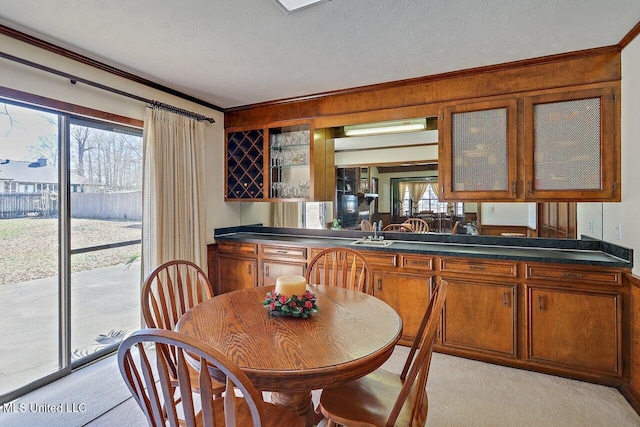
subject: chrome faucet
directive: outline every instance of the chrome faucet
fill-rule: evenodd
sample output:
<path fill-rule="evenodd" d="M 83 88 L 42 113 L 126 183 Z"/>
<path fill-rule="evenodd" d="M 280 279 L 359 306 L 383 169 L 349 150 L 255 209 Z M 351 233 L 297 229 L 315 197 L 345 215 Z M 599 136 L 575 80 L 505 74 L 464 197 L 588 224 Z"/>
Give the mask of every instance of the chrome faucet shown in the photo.
<path fill-rule="evenodd" d="M 382 234 L 383 224 L 381 219 L 378 223 L 374 222 L 373 225 L 373 232 L 374 232 L 373 236 L 373 240 L 383 240 L 384 238 Z M 380 235 L 377 235 L 379 231 Z M 371 236 L 369 238 L 371 241 Z"/>

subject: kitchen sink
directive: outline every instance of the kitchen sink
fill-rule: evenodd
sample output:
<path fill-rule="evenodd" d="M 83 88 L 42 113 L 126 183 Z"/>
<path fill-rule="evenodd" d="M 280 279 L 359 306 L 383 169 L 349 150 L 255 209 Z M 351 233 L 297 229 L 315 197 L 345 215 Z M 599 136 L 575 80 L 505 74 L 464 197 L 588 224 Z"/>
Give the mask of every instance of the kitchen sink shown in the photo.
<path fill-rule="evenodd" d="M 385 247 L 390 245 L 394 242 L 393 241 L 387 240 L 369 240 L 359 239 L 349 244 L 352 245 L 360 246 L 379 247 Z"/>

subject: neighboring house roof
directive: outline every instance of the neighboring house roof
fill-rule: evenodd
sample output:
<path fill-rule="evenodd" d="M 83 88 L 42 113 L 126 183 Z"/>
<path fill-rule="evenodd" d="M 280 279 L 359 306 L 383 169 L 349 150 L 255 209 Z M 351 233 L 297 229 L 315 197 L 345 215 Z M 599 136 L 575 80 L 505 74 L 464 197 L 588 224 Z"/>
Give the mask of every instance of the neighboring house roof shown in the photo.
<path fill-rule="evenodd" d="M 18 161 L 0 158 L 0 180 L 5 180 L 23 183 L 31 183 L 54 184 L 58 184 L 58 167 L 47 164 L 46 159 L 40 159 L 34 162 L 24 161 Z M 71 184 L 82 184 L 84 179 L 76 174 L 71 174 Z"/>

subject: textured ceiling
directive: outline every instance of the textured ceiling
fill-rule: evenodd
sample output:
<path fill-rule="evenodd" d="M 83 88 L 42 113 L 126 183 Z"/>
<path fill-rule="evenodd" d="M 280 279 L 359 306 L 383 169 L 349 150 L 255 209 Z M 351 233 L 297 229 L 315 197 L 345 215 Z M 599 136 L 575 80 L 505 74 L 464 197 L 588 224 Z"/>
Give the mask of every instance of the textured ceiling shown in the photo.
<path fill-rule="evenodd" d="M 45 0 L 0 0 L 0 23 L 225 108 L 452 71 L 616 44 L 640 21 L 640 0 L 561 0 L 335 0 L 288 15 L 284 14 L 272 0 Z"/>

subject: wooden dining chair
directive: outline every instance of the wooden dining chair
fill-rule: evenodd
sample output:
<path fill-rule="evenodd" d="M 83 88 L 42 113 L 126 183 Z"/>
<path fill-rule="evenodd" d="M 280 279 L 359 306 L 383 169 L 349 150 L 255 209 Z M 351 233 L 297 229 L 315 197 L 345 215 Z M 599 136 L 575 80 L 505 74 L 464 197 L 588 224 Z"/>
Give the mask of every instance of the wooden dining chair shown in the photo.
<path fill-rule="evenodd" d="M 338 424 L 352 427 L 391 426 L 424 426 L 427 418 L 428 404 L 426 386 L 436 332 L 446 297 L 447 284 L 443 281 L 434 291 L 402 371 L 399 375 L 380 368 L 368 375 L 342 385 L 331 388 L 327 388 L 322 391 L 318 408 L 324 417 L 328 419 L 328 427 Z"/>
<path fill-rule="evenodd" d="M 363 256 L 356 250 L 341 247 L 325 249 L 314 256 L 310 262 L 306 274 L 307 283 L 321 285 L 338 286 L 367 293 L 373 295 L 373 278 L 371 269 Z"/>
<path fill-rule="evenodd" d="M 455 234 L 454 235 L 457 233 L 457 229 L 459 224 L 459 221 L 456 221 L 452 227 L 451 234 Z"/>
<path fill-rule="evenodd" d="M 373 231 L 373 225 L 369 220 L 365 219 L 364 218 L 361 222 L 361 227 L 360 225 L 361 231 Z"/>
<path fill-rule="evenodd" d="M 412 232 L 413 230 L 412 226 L 408 224 L 404 223 L 406 224 L 389 224 L 384 227 L 382 231 L 395 232 Z"/>
<path fill-rule="evenodd" d="M 414 233 L 428 233 L 429 231 L 429 226 L 428 222 L 420 218 L 409 218 L 402 224 L 406 224 L 409 225 Z"/>
<path fill-rule="evenodd" d="M 190 261 L 182 260 L 175 260 L 164 263 L 153 270 L 145 280 L 143 285 L 141 306 L 144 319 L 148 327 L 173 330 L 180 317 L 187 311 L 198 304 L 214 296 L 213 289 L 207 277 L 200 267 Z"/>
<path fill-rule="evenodd" d="M 121 374 L 134 399 L 142 410 L 150 426 L 176 426 L 184 424 L 191 426 L 231 427 L 240 426 L 304 426 L 302 418 L 283 407 L 264 402 L 261 392 L 256 389 L 243 371 L 216 349 L 194 338 L 172 331 L 157 329 L 145 329 L 133 333 L 121 343 L 118 353 L 118 362 Z M 211 393 L 211 369 L 223 372 L 226 377 L 226 387 L 222 398 L 214 399 Z M 194 385 L 202 391 L 199 395 L 191 393 Z M 197 374 L 193 385 L 190 371 L 195 369 Z M 180 394 L 181 399 L 172 399 L 176 392 Z M 174 384 L 170 378 L 177 378 L 178 383 Z M 170 354 L 178 355 L 175 359 Z M 237 396 L 238 390 L 242 397 Z"/>
<path fill-rule="evenodd" d="M 183 260 L 175 260 L 164 263 L 153 270 L 145 280 L 142 290 L 141 307 L 144 320 L 149 328 L 157 328 L 167 330 L 173 330 L 180 317 L 187 311 L 202 302 L 213 297 L 214 292 L 207 277 L 199 266 L 189 261 Z M 224 389 L 225 383 L 218 381 L 212 381 L 213 396 L 219 396 Z M 200 390 L 194 387 L 194 393 Z M 177 383 L 176 379 L 172 378 L 173 383 Z"/>

